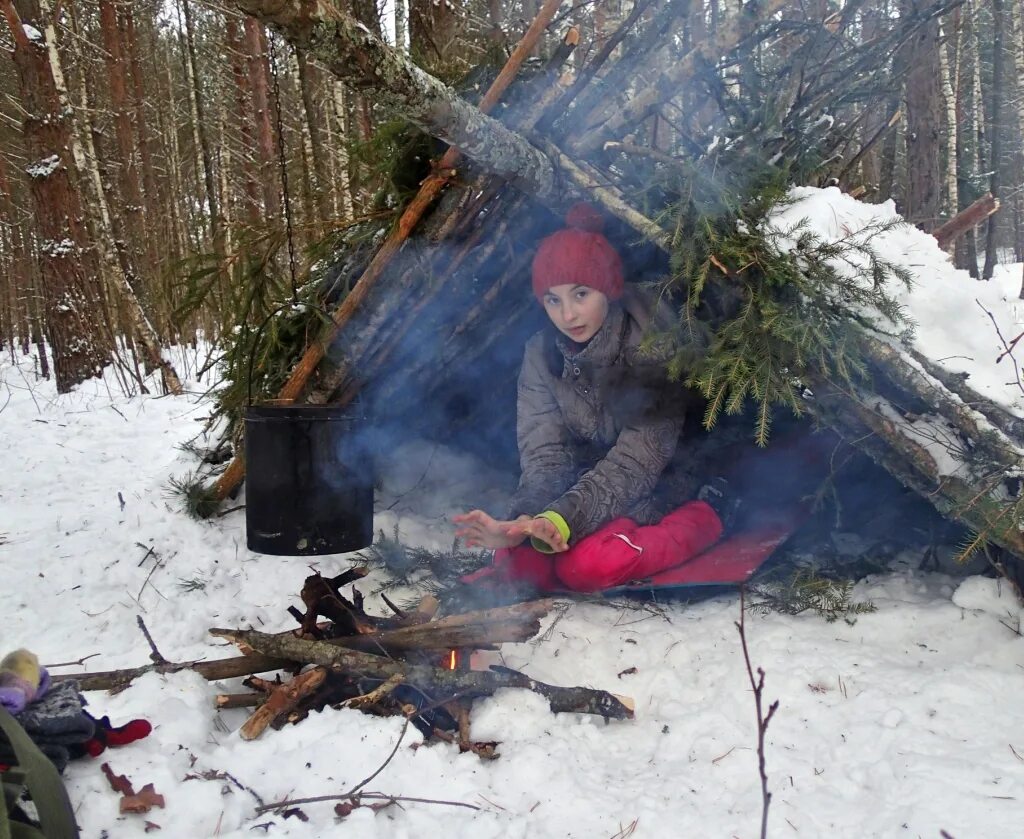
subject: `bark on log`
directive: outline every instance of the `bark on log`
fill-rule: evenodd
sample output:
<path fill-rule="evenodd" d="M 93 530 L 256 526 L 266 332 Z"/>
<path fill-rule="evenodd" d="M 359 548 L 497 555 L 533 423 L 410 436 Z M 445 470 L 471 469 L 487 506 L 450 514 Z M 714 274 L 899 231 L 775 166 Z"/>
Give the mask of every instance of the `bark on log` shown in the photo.
<path fill-rule="evenodd" d="M 257 739 L 276 718 L 294 709 L 302 699 L 314 693 L 325 681 L 328 671 L 322 667 L 317 667 L 275 688 L 264 703 L 258 708 L 240 728 L 240 736 L 245 740 Z"/>
<path fill-rule="evenodd" d="M 535 636 L 540 631 L 540 618 L 548 613 L 554 604 L 552 600 L 540 600 L 503 607 L 454 615 L 426 623 L 368 634 L 332 639 L 330 643 L 353 649 L 372 652 L 382 651 L 397 652 L 408 650 L 446 650 L 456 648 L 478 648 L 501 643 L 523 641 Z M 221 634 L 220 630 L 211 630 L 211 634 Z"/>
<path fill-rule="evenodd" d="M 73 680 L 77 682 L 82 691 L 101 690 L 117 690 L 125 688 L 135 679 L 147 673 L 154 672 L 166 674 L 188 670 L 195 672 L 209 681 L 233 678 L 259 673 L 274 671 L 294 666 L 294 662 L 288 660 L 259 655 L 249 655 L 211 661 L 203 661 L 180 664 L 153 664 L 135 668 L 79 674 L 63 674 L 51 676 L 54 682 Z"/>
<path fill-rule="evenodd" d="M 631 719 L 634 712 L 623 701 L 608 692 L 581 687 L 561 687 L 550 685 L 512 671 L 465 672 L 411 664 L 341 648 L 325 642 L 303 640 L 292 637 L 274 636 L 251 630 L 221 634 L 267 655 L 281 656 L 384 681 L 397 676 L 405 682 L 422 688 L 429 686 L 442 693 L 484 696 L 493 694 L 498 689 L 509 687 L 525 688 L 543 695 L 548 701 L 552 712 L 570 712 L 595 714 L 611 719 Z"/>
<path fill-rule="evenodd" d="M 1001 203 L 991 193 L 987 193 L 939 227 L 932 231 L 932 235 L 936 238 L 941 248 L 945 250 L 960 236 L 979 225 L 984 220 L 998 211 Z"/>

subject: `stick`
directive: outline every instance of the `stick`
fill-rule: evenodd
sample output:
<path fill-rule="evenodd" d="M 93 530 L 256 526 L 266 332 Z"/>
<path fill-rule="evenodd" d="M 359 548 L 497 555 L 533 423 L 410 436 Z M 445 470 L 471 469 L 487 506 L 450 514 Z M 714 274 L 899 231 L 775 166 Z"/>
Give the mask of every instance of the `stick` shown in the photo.
<path fill-rule="evenodd" d="M 240 736 L 245 740 L 253 740 L 259 737 L 276 718 L 289 712 L 305 697 L 315 692 L 325 682 L 327 671 L 322 667 L 318 667 L 296 677 L 290 681 L 279 686 L 272 691 L 265 703 L 258 708 L 241 727 Z"/>
<path fill-rule="evenodd" d="M 349 797 L 353 795 L 365 786 L 382 772 L 385 767 L 390 763 L 397 751 L 407 732 L 410 718 L 406 717 L 400 734 L 391 752 L 382 764 L 369 776 L 361 781 L 344 796 Z"/>
<path fill-rule="evenodd" d="M 258 692 L 252 692 L 240 694 L 218 694 L 215 699 L 215 705 L 217 709 L 224 710 L 236 708 L 251 707 L 258 705 L 266 699 L 266 694 Z"/>
<path fill-rule="evenodd" d="M 457 148 L 450 146 L 435 169 L 423 182 L 417 194 L 407 206 L 385 242 L 378 250 L 352 289 L 332 315 L 333 323 L 324 335 L 310 345 L 278 394 L 279 399 L 293 401 L 300 396 L 307 382 L 337 334 L 351 319 L 382 275 L 385 269 L 450 179 L 450 174 L 463 157 Z M 486 115 L 500 99 L 560 6 L 562 0 L 546 0 L 540 11 L 478 105 L 480 111 Z M 215 502 L 220 503 L 238 487 L 245 475 L 245 461 L 237 454 L 214 486 L 212 492 Z"/>
<path fill-rule="evenodd" d="M 395 796 L 374 792 L 362 793 L 355 797 L 359 799 L 383 800 L 391 802 L 407 802 L 433 804 L 466 808 L 474 810 L 480 810 L 480 806 L 462 802 L 403 796 Z M 267 811 L 302 804 L 338 800 L 343 800 L 352 797 L 346 794 L 338 794 L 285 800 L 257 808 L 257 816 Z"/>
<path fill-rule="evenodd" d="M 758 731 L 758 764 L 762 793 L 762 816 L 760 838 L 766 839 L 768 811 L 772 796 L 768 789 L 765 762 L 764 740 L 768 725 L 779 705 L 778 699 L 770 704 L 766 716 L 763 712 L 762 703 L 765 674 L 762 668 L 757 668 L 758 679 L 755 679 L 745 635 L 745 613 L 744 588 L 740 586 L 740 620 L 735 624 L 738 630 L 747 671 L 755 701 Z"/>
<path fill-rule="evenodd" d="M 165 665 L 168 663 L 166 658 L 159 651 L 141 615 L 137 615 L 137 623 L 144 635 L 151 649 L 150 659 L 159 665 Z"/>
<path fill-rule="evenodd" d="M 382 699 L 391 694 L 397 687 L 403 683 L 402 677 L 397 673 L 368 693 L 345 700 L 342 705 L 349 708 L 360 709 L 376 704 Z"/>

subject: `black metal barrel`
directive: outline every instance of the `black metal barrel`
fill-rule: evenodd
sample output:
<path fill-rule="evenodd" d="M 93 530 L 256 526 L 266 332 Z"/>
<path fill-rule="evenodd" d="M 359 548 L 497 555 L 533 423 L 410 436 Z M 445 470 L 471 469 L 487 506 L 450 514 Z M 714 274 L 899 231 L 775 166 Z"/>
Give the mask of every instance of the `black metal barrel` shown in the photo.
<path fill-rule="evenodd" d="M 351 551 L 367 547 L 373 539 L 373 472 L 362 429 L 362 420 L 352 408 L 302 405 L 250 406 L 246 414 L 246 506 L 247 546 L 254 552 L 284 556 L 319 555 Z"/>

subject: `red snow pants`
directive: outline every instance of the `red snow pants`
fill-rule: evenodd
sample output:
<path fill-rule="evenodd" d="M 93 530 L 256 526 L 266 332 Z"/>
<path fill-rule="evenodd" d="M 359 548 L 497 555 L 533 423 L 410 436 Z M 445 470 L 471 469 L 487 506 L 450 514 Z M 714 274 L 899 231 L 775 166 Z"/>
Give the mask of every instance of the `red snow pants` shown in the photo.
<path fill-rule="evenodd" d="M 493 584 L 505 581 L 530 584 L 540 591 L 567 589 L 584 592 L 597 591 L 641 579 L 684 563 L 714 544 L 722 535 L 722 524 L 713 509 L 704 501 L 691 501 L 667 515 L 655 525 L 642 526 L 627 518 L 615 519 L 561 553 L 547 555 L 536 550 L 527 542 L 514 548 L 497 550 L 492 565 L 463 578 L 463 582 Z"/>

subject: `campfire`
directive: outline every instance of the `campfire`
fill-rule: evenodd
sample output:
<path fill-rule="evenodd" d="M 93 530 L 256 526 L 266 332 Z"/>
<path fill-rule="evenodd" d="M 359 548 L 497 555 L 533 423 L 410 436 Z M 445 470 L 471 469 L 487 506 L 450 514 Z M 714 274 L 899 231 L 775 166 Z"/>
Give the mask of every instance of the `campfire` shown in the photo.
<path fill-rule="evenodd" d="M 239 731 L 243 739 L 256 739 L 270 727 L 276 729 L 302 721 L 310 712 L 349 707 L 374 715 L 403 715 L 427 740 L 454 743 L 485 758 L 495 758 L 497 743 L 476 743 L 470 739 L 469 712 L 474 699 L 508 686 L 533 690 L 548 699 L 552 712 L 594 713 L 608 719 L 630 719 L 633 715 L 633 701 L 601 690 L 545 684 L 515 670 L 495 665 L 479 670 L 471 669 L 472 652 L 498 649 L 501 643 L 524 641 L 539 633 L 540 621 L 554 606 L 554 600 L 544 600 L 439 617 L 440 601 L 428 594 L 415 609 L 403 610 L 381 595 L 392 614 L 383 617 L 366 613 L 364 599 L 354 583 L 366 575 L 366 567 L 356 567 L 331 578 L 316 574 L 306 577 L 300 596 L 305 609 L 287 608 L 300 626 L 275 635 L 250 630 L 210 629 L 211 633 L 234 642 L 245 655 L 272 656 L 290 664 L 291 678 L 269 680 L 252 675 L 244 681 L 249 693 L 219 695 L 218 708 L 257 707 Z M 341 590 L 352 583 L 349 597 Z"/>

